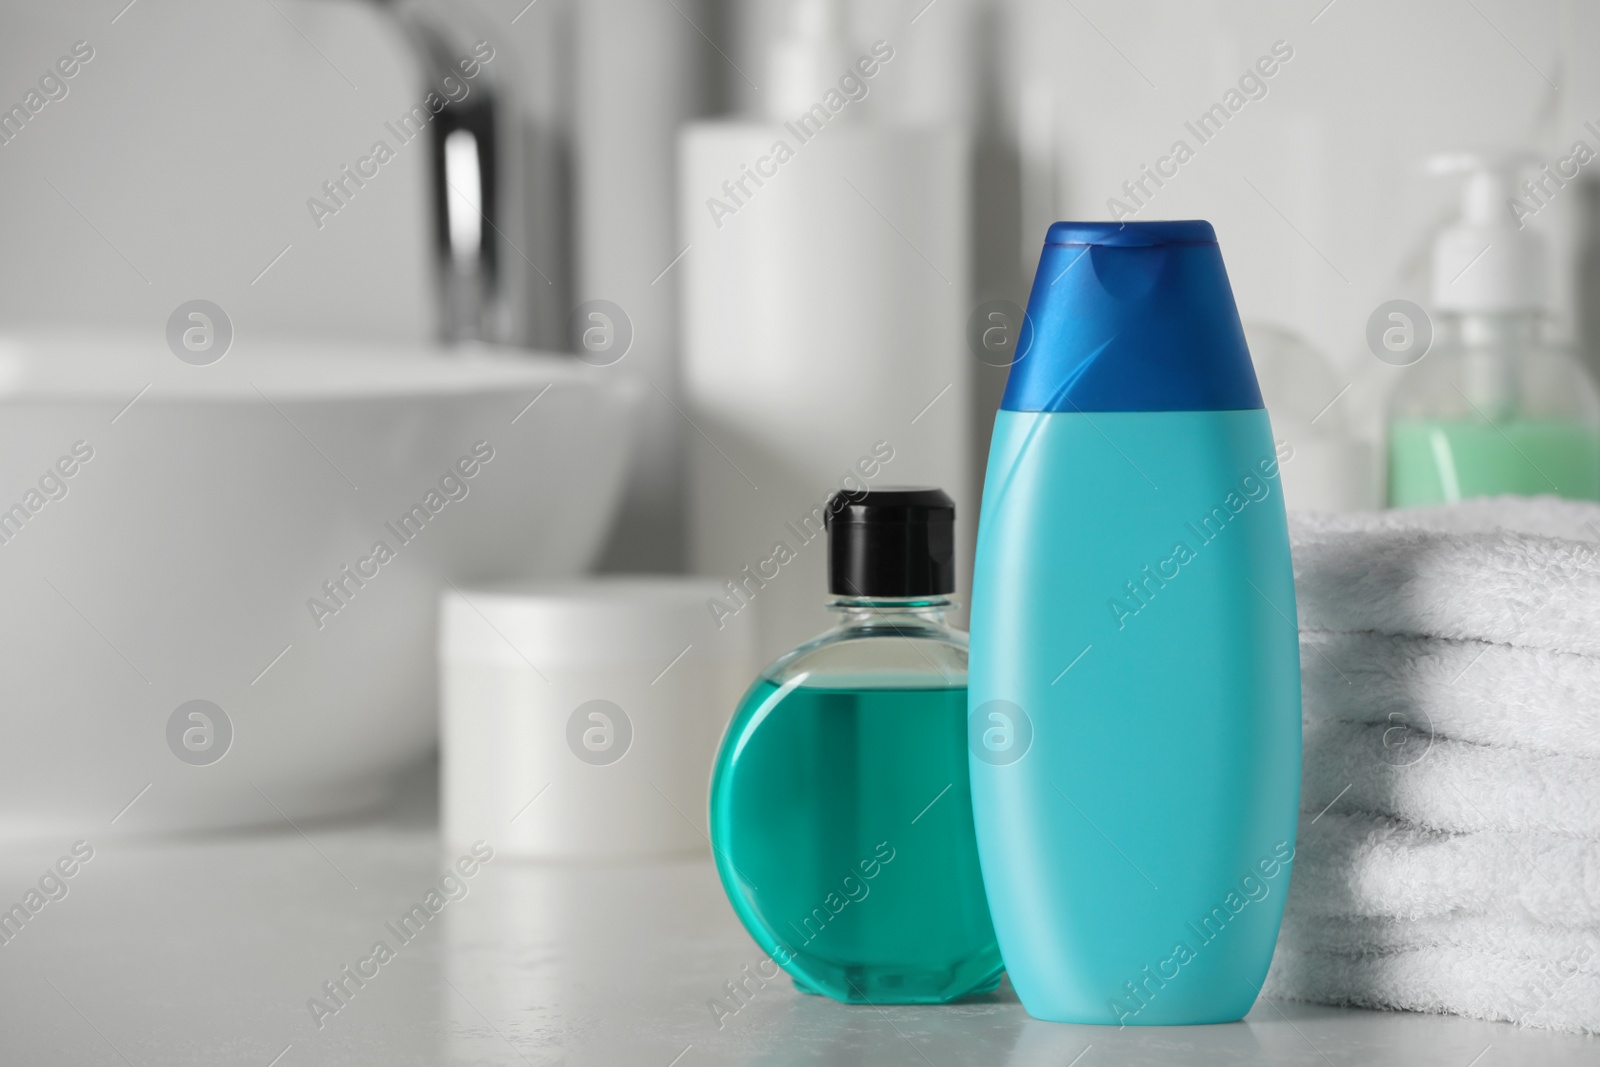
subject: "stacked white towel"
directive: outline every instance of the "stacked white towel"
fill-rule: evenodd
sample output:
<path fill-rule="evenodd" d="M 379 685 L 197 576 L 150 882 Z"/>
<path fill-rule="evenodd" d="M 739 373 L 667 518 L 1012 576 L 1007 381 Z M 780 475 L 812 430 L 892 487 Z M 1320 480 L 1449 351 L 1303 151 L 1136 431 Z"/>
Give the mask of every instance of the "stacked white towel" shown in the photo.
<path fill-rule="evenodd" d="M 1318 1002 L 1453 1013 L 1577 1032 L 1600 1033 L 1600 544 L 1600 505 L 1545 499 L 1499 498 L 1443 507 L 1364 515 L 1291 515 L 1303 678 L 1305 750 L 1300 836 L 1285 925 L 1265 992 Z"/>

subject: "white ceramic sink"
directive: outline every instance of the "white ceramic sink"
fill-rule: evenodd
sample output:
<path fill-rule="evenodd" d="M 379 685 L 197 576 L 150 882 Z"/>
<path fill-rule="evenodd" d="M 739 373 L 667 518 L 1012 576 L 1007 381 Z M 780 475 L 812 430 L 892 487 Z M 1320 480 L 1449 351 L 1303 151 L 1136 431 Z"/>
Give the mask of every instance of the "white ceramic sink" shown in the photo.
<path fill-rule="evenodd" d="M 428 751 L 435 735 L 434 612 L 445 582 L 576 575 L 594 561 L 619 497 L 638 394 L 635 380 L 557 356 L 459 355 L 345 344 L 237 341 L 220 363 L 195 367 L 176 360 L 159 336 L 12 334 L 0 346 L 0 838 L 76 838 L 268 824 L 353 812 L 383 801 L 396 774 Z M 213 760 L 227 731 L 203 705 L 173 713 L 195 699 L 221 707 L 233 731 L 224 756 Z"/>

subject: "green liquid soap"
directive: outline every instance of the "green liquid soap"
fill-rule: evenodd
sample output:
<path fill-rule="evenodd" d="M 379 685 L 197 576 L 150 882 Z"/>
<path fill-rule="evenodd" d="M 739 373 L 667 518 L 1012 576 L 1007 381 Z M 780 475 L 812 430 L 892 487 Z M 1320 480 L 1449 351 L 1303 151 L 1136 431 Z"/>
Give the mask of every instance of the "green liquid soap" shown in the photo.
<path fill-rule="evenodd" d="M 1389 446 L 1389 502 L 1391 506 L 1428 505 L 1499 494 L 1537 495 L 1552 494 L 1571 499 L 1600 500 L 1600 435 L 1581 422 L 1559 419 L 1512 418 L 1493 424 L 1480 419 L 1397 419 L 1391 424 Z"/>
<path fill-rule="evenodd" d="M 980 874 L 969 785 L 966 686 L 915 688 L 779 685 L 764 677 L 751 688 L 732 720 L 716 763 L 711 796 L 711 834 L 719 873 L 738 916 L 764 951 L 790 974 L 799 989 L 854 1003 L 940 1003 L 996 988 L 1003 968 Z"/>

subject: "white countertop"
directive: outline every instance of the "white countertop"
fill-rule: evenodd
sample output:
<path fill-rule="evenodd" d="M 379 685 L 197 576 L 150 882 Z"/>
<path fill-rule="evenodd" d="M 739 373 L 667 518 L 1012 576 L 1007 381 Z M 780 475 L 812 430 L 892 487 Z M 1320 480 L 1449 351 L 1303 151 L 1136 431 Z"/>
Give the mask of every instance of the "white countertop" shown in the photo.
<path fill-rule="evenodd" d="M 701 1067 L 714 1064 L 1029 1065 L 1175 1064 L 1440 1065 L 1450 1067 L 1600 1063 L 1600 1041 L 1448 1017 L 1259 1003 L 1243 1023 L 1212 1027 L 1123 1029 L 1045 1024 L 1028 1019 L 1006 986 L 993 996 L 950 1007 L 854 1008 L 796 993 L 785 978 L 769 983 L 718 1025 L 711 998 L 732 1009 L 723 986 L 763 956 L 737 923 L 708 860 L 621 866 L 553 867 L 497 857 L 464 881 L 467 891 L 403 943 L 388 927 L 433 887 L 449 861 L 430 827 L 384 824 L 176 843 L 103 843 L 69 881 L 67 896 L 46 903 L 0 951 L 0 1063 L 23 1065 L 216 1065 L 413 1064 Z M 361 964 L 373 976 L 319 1026 L 306 1002 L 345 966 L 370 957 L 379 938 L 398 950 L 389 962 Z M 0 865 L 0 907 L 19 899 L 71 842 L 58 848 L 10 849 Z"/>

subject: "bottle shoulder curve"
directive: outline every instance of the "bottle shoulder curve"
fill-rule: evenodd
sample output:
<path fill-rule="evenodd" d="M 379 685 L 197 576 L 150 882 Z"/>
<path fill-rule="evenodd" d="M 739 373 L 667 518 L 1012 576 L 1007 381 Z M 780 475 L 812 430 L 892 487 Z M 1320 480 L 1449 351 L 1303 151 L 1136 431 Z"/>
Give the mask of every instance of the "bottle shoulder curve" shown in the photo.
<path fill-rule="evenodd" d="M 816 687 L 895 688 L 945 688 L 967 685 L 968 634 L 948 627 L 920 622 L 897 621 L 835 627 L 778 658 L 761 673 L 761 680 L 778 687 L 795 683 Z"/>
<path fill-rule="evenodd" d="M 1507 356 L 1449 344 L 1427 354 L 1421 362 L 1404 369 L 1387 396 L 1387 416 L 1392 420 L 1504 418 L 1510 415 L 1532 418 L 1565 419 L 1600 428 L 1600 390 L 1573 353 L 1561 346 L 1543 341 Z"/>

